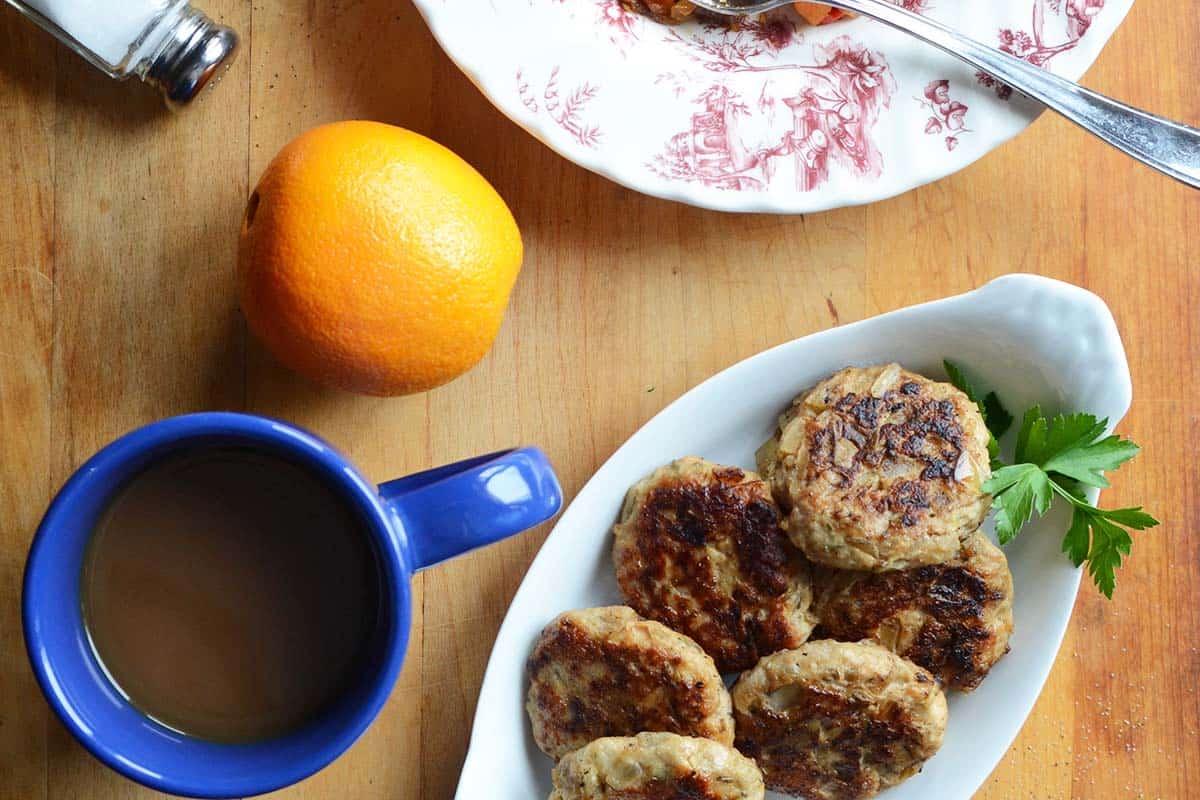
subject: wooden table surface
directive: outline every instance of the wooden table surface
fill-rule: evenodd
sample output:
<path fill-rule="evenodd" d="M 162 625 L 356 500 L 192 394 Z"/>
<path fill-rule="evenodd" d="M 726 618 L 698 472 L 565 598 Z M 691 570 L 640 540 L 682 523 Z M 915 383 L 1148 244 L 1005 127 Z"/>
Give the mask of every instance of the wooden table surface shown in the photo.
<path fill-rule="evenodd" d="M 1195 797 L 1200 781 L 1200 540 L 1197 385 L 1200 376 L 1200 198 L 1048 116 L 1012 143 L 951 178 L 887 202 L 805 217 L 727 216 L 642 197 L 570 164 L 525 135 L 491 106 L 440 52 L 410 4 L 393 0 L 209 0 L 203 5 L 245 34 L 244 56 L 216 93 L 184 117 L 167 116 L 148 89 L 109 81 L 7 10 L 0 10 L 0 503 L 0 798 L 7 800 L 121 800 L 153 796 L 89 758 L 49 713 L 26 663 L 19 620 L 20 579 L 28 542 L 52 493 L 87 456 L 119 434 L 164 416 L 205 409 L 238 409 L 279 416 L 321 432 L 379 480 L 516 443 L 537 443 L 551 455 L 569 498 L 624 439 L 674 398 L 715 371 L 772 345 L 897 307 L 971 289 L 1007 271 L 1037 272 L 1081 284 L 1109 301 L 1124 336 L 1135 384 L 1135 405 L 1120 429 L 1145 447 L 1104 498 L 1107 505 L 1144 503 L 1165 522 L 1138 540 L 1111 604 L 1085 584 L 1055 668 L 1024 730 L 978 796 L 984 798 L 1178 799 Z M 236 232 L 247 192 L 278 147 L 314 123 L 362 117 L 400 124 L 438 138 L 477 166 L 508 199 L 524 232 L 528 257 L 492 355 L 467 376 L 431 393 L 400 399 L 367 399 L 317 389 L 276 365 L 246 331 L 233 281 Z M 415 625 L 403 674 L 380 718 L 347 756 L 279 798 L 450 798 L 456 782 L 489 649 L 510 598 L 548 530 L 543 528 L 424 573 L 415 580 Z M 1140 0 L 1086 80 L 1089 85 L 1178 119 L 1200 122 L 1200 26 L 1172 0 Z"/>

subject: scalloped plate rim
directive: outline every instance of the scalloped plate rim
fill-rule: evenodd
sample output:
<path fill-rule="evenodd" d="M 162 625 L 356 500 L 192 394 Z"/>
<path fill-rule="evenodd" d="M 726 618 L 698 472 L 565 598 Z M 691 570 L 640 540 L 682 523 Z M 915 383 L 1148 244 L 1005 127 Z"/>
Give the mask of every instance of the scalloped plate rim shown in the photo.
<path fill-rule="evenodd" d="M 712 210 L 736 213 L 802 214 L 868 204 L 894 198 L 911 190 L 935 182 L 965 169 L 1027 129 L 1046 110 L 1033 102 L 1012 105 L 1011 115 L 1021 116 L 1020 104 L 1026 109 L 1027 118 L 1018 127 L 994 136 L 969 157 L 950 164 L 918 170 L 914 178 L 905 185 L 876 193 L 866 192 L 850 198 L 840 197 L 834 192 L 796 192 L 782 197 L 766 192 L 716 190 L 685 183 L 668 184 L 648 175 L 644 169 L 638 170 L 614 163 L 600 154 L 578 145 L 550 122 L 530 112 L 519 102 L 506 98 L 509 93 L 499 86 L 500 74 L 485 69 L 482 54 L 469 54 L 454 46 L 450 13 L 438 0 L 413 0 L 438 44 L 456 66 L 502 114 L 562 157 L 623 187 L 649 196 Z M 1101 22 L 1096 23 L 1097 31 L 1078 51 L 1086 54 L 1080 64 L 1071 62 L 1068 69 L 1053 69 L 1057 73 L 1078 82 L 1086 74 L 1132 9 L 1135 0 L 1108 0 L 1114 3 Z M 493 74 L 491 81 L 483 76 Z"/>

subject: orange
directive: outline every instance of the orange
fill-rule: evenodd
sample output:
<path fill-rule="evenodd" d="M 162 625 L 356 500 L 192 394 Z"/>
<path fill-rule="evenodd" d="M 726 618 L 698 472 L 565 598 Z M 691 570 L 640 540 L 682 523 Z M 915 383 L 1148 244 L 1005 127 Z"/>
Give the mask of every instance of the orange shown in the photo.
<path fill-rule="evenodd" d="M 316 127 L 285 146 L 271 162 L 249 200 L 240 235 L 238 270 L 242 310 L 252 330 L 282 363 L 316 383 L 365 394 L 394 395 L 427 390 L 455 378 L 482 360 L 495 339 L 522 261 L 522 242 L 514 217 L 495 189 L 465 161 L 438 143 L 410 131 L 380 123 L 353 120 Z"/>

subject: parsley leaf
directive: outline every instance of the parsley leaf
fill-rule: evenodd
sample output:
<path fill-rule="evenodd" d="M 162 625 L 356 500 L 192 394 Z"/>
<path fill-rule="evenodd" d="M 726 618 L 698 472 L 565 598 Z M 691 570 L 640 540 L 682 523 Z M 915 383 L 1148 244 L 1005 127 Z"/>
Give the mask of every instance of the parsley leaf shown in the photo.
<path fill-rule="evenodd" d="M 1099 420 L 1092 414 L 1057 415 L 1047 420 L 1046 437 L 1042 453 L 1029 454 L 1040 462 L 1045 462 L 1052 457 L 1072 452 L 1086 446 L 1102 435 L 1107 426 L 1108 419 Z"/>
<path fill-rule="evenodd" d="M 999 454 L 998 440 L 1012 425 L 1013 417 L 1004 407 L 994 391 L 981 398 L 961 368 L 956 363 L 943 359 L 943 365 L 952 384 L 961 391 L 977 406 L 989 432 L 989 440 L 988 447 L 990 456 L 995 462 Z"/>
<path fill-rule="evenodd" d="M 951 384 L 966 394 L 968 398 L 977 404 L 981 402 L 978 394 L 961 369 L 955 362 L 945 359 L 943 362 L 943 366 L 949 377 Z"/>
<path fill-rule="evenodd" d="M 1059 474 L 1073 479 L 1083 485 L 1100 488 L 1107 488 L 1110 484 L 1103 474 L 1106 471 L 1116 470 L 1120 465 L 1136 456 L 1141 449 L 1135 444 L 1114 435 L 1091 443 L 1079 443 L 1047 460 L 1043 466 L 1046 471 Z M 1107 422 L 1103 421 L 1099 423 L 1101 432 L 1106 427 Z"/>
<path fill-rule="evenodd" d="M 1068 556 L 1077 569 L 1086 561 L 1090 547 L 1089 520 L 1087 514 L 1081 509 L 1076 507 L 1073 512 L 1071 524 L 1063 540 L 1062 549 Z"/>
<path fill-rule="evenodd" d="M 1140 531 L 1157 525 L 1158 521 L 1138 507 L 1109 510 L 1100 509 L 1084 504 L 1077 504 L 1074 509 L 1071 525 L 1063 542 L 1063 550 L 1077 567 L 1087 562 L 1089 572 L 1100 591 L 1110 600 L 1115 587 L 1115 570 L 1120 567 L 1124 556 L 1130 553 L 1133 541 L 1125 527 Z"/>
<path fill-rule="evenodd" d="M 1001 544 L 1008 544 L 1030 519 L 1035 508 L 1040 517 L 1049 509 L 1053 493 L 1048 475 L 1032 463 L 1001 467 L 982 487 L 984 491 L 993 494 L 996 513 L 996 533 Z"/>
<path fill-rule="evenodd" d="M 1098 588 L 1110 601 L 1115 587 L 1115 571 L 1121 564 L 1122 556 L 1131 553 L 1132 539 L 1127 531 L 1097 515 L 1082 510 L 1081 513 L 1087 516 L 1092 535 L 1092 545 L 1087 555 L 1088 570 Z"/>
<path fill-rule="evenodd" d="M 1037 405 L 1025 412 L 1015 441 L 1015 464 L 1005 466 L 996 453 L 996 439 L 1012 426 L 1012 418 L 992 391 L 982 401 L 959 367 L 946 360 L 945 367 L 953 383 L 978 405 L 992 436 L 989 445 L 993 463 L 993 475 L 981 488 L 992 495 L 997 537 L 1002 545 L 1011 541 L 1035 513 L 1040 517 L 1049 510 L 1055 493 L 1072 505 L 1072 520 L 1062 542 L 1062 549 L 1077 568 L 1087 563 L 1088 572 L 1098 589 L 1110 600 L 1116 587 L 1115 573 L 1131 550 L 1133 542 L 1130 530 L 1142 531 L 1160 524 L 1140 507 L 1103 510 L 1086 501 L 1086 488 L 1107 488 L 1110 484 L 1104 473 L 1114 471 L 1138 454 L 1140 447 L 1116 435 L 1104 436 L 1109 420 L 1082 413 L 1045 417 Z"/>
<path fill-rule="evenodd" d="M 995 438 L 1000 438 L 1008 431 L 1014 421 L 1013 417 L 1002 404 L 995 392 L 991 391 L 983 398 L 982 409 L 985 418 L 985 422 Z"/>
<path fill-rule="evenodd" d="M 1095 509 L 1094 512 L 1106 519 L 1119 524 L 1139 531 L 1154 527 L 1159 524 L 1155 518 L 1143 511 L 1141 506 L 1109 510 Z"/>
<path fill-rule="evenodd" d="M 1041 413 L 1040 406 L 1036 405 L 1026 411 L 1020 428 L 1017 435 L 1014 458 L 1018 462 L 1031 462 L 1031 454 L 1041 452 L 1044 448 L 1045 443 L 1047 423 Z"/>

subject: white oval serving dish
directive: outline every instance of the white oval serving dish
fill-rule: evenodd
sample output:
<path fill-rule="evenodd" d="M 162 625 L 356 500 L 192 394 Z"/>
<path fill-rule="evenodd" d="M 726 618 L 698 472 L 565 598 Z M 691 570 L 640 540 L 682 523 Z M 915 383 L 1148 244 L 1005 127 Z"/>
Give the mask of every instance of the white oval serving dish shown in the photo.
<path fill-rule="evenodd" d="M 611 530 L 629 485 L 678 455 L 694 454 L 719 462 L 753 469 L 755 449 L 771 434 L 779 413 L 797 393 L 841 367 L 895 361 L 930 376 L 942 376 L 943 357 L 965 364 L 981 384 L 994 389 L 1016 415 L 1038 402 L 1045 411 L 1086 411 L 1108 418 L 1114 426 L 1129 409 L 1131 386 L 1125 354 L 1111 313 L 1101 299 L 1078 287 L 1032 275 L 1005 276 L 969 293 L 896 311 L 791 341 L 742 361 L 693 388 L 644 425 L 596 472 L 564 513 L 529 569 L 500 628 L 481 689 L 470 746 L 456 795 L 459 800 L 529 800 L 549 795 L 552 764 L 535 746 L 523 706 L 527 687 L 523 664 L 541 627 L 563 610 L 621 603 L 611 564 Z M 881 795 L 889 800 L 968 800 L 1002 758 L 1029 713 L 1049 673 L 1066 629 L 1081 575 L 1059 550 L 1068 520 L 1063 508 L 1056 507 L 1048 517 L 1032 524 L 1005 549 L 1015 580 L 1015 628 L 1010 651 L 976 692 L 950 696 L 950 720 L 944 746 L 919 775 Z"/>

